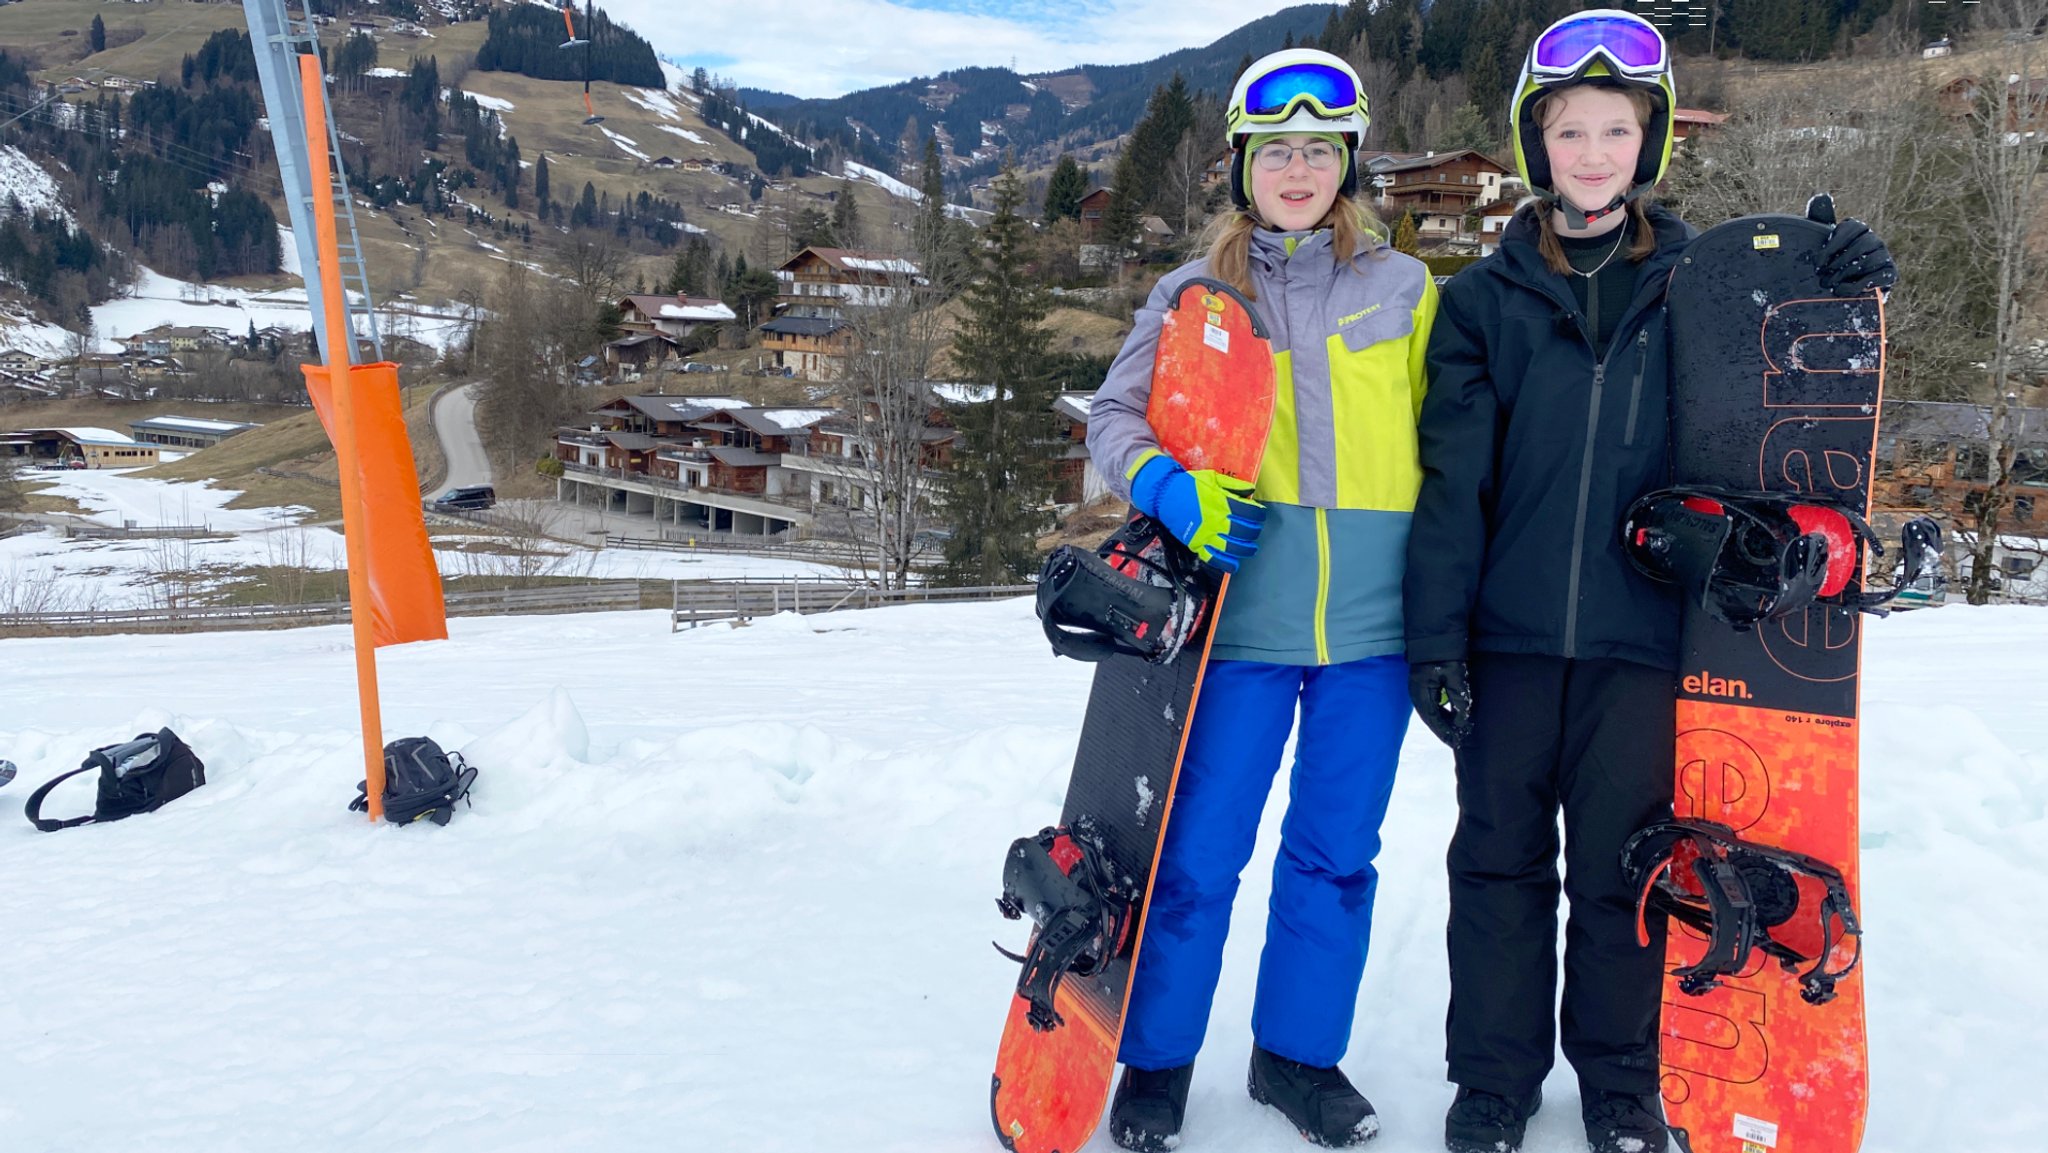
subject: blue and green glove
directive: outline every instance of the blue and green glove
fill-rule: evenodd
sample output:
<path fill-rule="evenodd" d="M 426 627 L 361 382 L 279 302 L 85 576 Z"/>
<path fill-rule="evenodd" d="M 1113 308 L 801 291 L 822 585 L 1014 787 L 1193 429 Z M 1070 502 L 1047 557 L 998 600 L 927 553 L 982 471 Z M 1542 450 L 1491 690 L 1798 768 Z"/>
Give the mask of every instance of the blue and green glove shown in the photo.
<path fill-rule="evenodd" d="M 1128 472 L 1133 506 L 1157 520 L 1204 563 L 1223 573 L 1235 572 L 1243 560 L 1255 554 L 1266 513 L 1263 505 L 1251 497 L 1253 485 L 1213 470 L 1188 471 L 1168 455 L 1155 449 L 1143 454 Z"/>

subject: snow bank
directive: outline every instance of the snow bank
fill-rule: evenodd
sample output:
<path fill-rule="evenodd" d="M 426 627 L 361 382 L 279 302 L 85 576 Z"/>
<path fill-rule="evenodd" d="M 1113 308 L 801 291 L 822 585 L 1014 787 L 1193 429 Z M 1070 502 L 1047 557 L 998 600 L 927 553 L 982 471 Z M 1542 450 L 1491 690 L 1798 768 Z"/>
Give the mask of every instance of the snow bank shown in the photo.
<path fill-rule="evenodd" d="M 0 749 L 23 775 L 0 801 L 0 913 L 8 948 L 0 1012 L 0 1115 L 12 1149 L 299 1150 L 667 1150 L 770 1151 L 989 1149 L 988 1074 L 1016 969 L 987 946 L 1024 937 L 992 910 L 1004 846 L 1056 817 L 1089 683 L 1087 667 L 1049 657 L 1027 601 L 908 607 L 670 633 L 661 612 L 451 621 L 452 640 L 379 653 L 387 734 L 430 734 L 480 767 L 473 806 L 447 827 L 367 827 L 343 810 L 361 773 L 347 630 L 0 642 L 0 666 L 15 671 L 0 716 Z M 2033 973 L 2048 931 L 2031 910 L 2048 878 L 2048 719 L 2037 698 L 2048 669 L 2048 612 L 1948 607 L 1872 624 L 1866 651 L 1863 872 L 1872 1077 L 1867 1153 L 2036 1148 L 2048 1105 L 2032 1088 L 2039 1048 L 2023 1023 L 2048 1013 L 2048 993 Z M 1415 725 L 1386 824 L 1374 939 L 1346 1070 L 1380 1108 L 1382 1153 L 1435 1153 L 1451 1091 L 1442 1081 L 1444 850 L 1455 808 L 1450 756 Z M 1298 1153 L 1299 1135 L 1244 1095 L 1241 1069 L 1283 789 L 1277 789 L 1239 896 L 1184 1149 Z M 170 723 L 206 758 L 210 784 L 156 814 L 44 837 L 18 817 L 26 790 L 104 743 Z M 1523 1148 L 1531 1153 L 1583 1151 L 1573 1075 L 1560 1062 Z M 52 795 L 55 814 L 90 807 L 83 778 Z"/>

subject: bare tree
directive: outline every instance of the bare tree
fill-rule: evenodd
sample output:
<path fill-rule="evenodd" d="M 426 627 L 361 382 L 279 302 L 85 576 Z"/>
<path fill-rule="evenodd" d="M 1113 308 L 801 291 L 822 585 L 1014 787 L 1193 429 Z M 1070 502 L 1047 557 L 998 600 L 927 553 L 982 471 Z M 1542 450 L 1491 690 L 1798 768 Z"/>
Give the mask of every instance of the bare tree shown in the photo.
<path fill-rule="evenodd" d="M 1222 105 L 1213 99 L 1202 98 L 1194 101 L 1192 122 L 1168 159 L 1155 203 L 1183 237 L 1197 230 L 1206 215 L 1207 191 L 1204 178 L 1210 164 L 1224 150 L 1225 126 Z"/>
<path fill-rule="evenodd" d="M 1979 263 L 1995 273 L 1994 313 L 1989 360 L 1988 484 L 1973 504 L 1962 539 L 1972 562 L 1965 590 L 1970 604 L 1987 604 L 1997 582 L 2000 535 L 2013 501 L 2021 431 L 2017 395 L 2025 383 L 2022 355 L 2034 316 L 2033 300 L 2044 285 L 2043 267 L 2034 250 L 2040 241 L 2041 171 L 2048 144 L 2048 64 L 2038 32 L 2048 15 L 2048 0 L 1991 0 L 1981 6 L 1978 26 L 1995 39 L 1981 79 L 1969 93 L 1967 186 L 1976 204 L 1976 227 L 1969 233 Z"/>
<path fill-rule="evenodd" d="M 20 479 L 17 460 L 12 457 L 0 457 L 0 512 L 18 511 L 26 507 L 26 490 Z"/>
<path fill-rule="evenodd" d="M 513 263 L 506 266 L 490 298 L 490 317 L 477 327 L 476 357 L 486 383 L 479 398 L 479 427 L 501 475 L 510 475 L 531 461 L 548 443 L 558 425 L 575 408 L 571 389 L 575 362 L 595 346 L 595 304 L 573 286 Z"/>
<path fill-rule="evenodd" d="M 951 288 L 905 268 L 888 273 L 885 280 L 844 310 L 854 349 L 834 390 L 841 414 L 838 426 L 845 449 L 833 463 L 843 474 L 856 538 L 885 588 L 907 588 L 913 563 L 919 556 L 919 533 L 931 524 L 938 477 L 930 459 L 945 430 L 933 427 L 932 416 L 937 406 L 931 382 L 940 352 L 951 344 L 950 329 L 937 305 Z"/>
<path fill-rule="evenodd" d="M 630 253 L 609 231 L 579 230 L 561 243 L 554 255 L 554 263 L 560 275 L 594 302 L 616 302 L 628 281 Z"/>
<path fill-rule="evenodd" d="M 1674 167 L 1670 197 L 1693 224 L 1705 227 L 1736 216 L 1761 212 L 1797 213 L 1814 192 L 1831 192 L 1841 215 L 1862 219 L 1887 240 L 1901 269 L 1901 285 L 1887 303 L 1887 330 L 1893 353 L 1887 391 L 1895 397 L 1964 400 L 1971 365 L 1981 358 L 1988 322 L 1982 303 L 1992 291 L 1986 271 L 1976 262 L 1956 259 L 1977 234 L 1962 176 L 1968 151 L 1953 120 L 1902 58 L 1853 78 L 1809 80 L 1797 90 L 1765 89 L 1750 95 L 1713 134 L 1690 143 Z"/>

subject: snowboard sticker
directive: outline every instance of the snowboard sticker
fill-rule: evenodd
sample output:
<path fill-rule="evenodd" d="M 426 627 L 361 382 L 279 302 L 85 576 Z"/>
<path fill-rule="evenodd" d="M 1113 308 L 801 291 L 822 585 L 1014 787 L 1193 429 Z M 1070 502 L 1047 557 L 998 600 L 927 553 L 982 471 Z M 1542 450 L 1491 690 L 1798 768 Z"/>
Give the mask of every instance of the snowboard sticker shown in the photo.
<path fill-rule="evenodd" d="M 1674 275 L 1669 294 L 1674 353 L 1673 444 L 1678 483 L 1824 497 L 1867 517 L 1885 365 L 1884 305 L 1878 293 L 1836 298 L 1821 288 L 1815 268 L 1829 229 L 1802 217 L 1758 216 L 1729 221 L 1696 239 Z M 1852 608 L 1823 603 L 1740 632 L 1689 603 L 1683 627 L 1675 761 L 1674 816 L 1725 824 L 1745 841 L 1808 855 L 1838 868 L 1852 898 L 1858 891 L 1858 684 L 1862 617 Z M 1741 972 L 1697 997 L 1666 980 L 1660 1030 L 1661 1087 L 1669 1121 L 1696 1153 L 1853 1153 L 1861 1144 L 1868 1090 L 1860 938 L 1824 939 L 1821 922 L 1801 916 L 1771 931 L 1789 946 L 1827 957 L 1829 970 L 1848 970 L 1825 1005 L 1803 1001 L 1798 974 L 1754 949 Z M 1673 920 L 1666 941 L 1667 972 L 1700 961 L 1707 938 Z M 1851 593 L 1862 590 L 1868 556 L 1858 542 Z M 1800 879 L 1800 907 L 1820 897 Z"/>
<path fill-rule="evenodd" d="M 1126 891 L 1145 894 L 1157 861 L 1189 720 L 1193 712 L 1213 630 L 1206 624 L 1175 658 L 1160 666 L 1132 656 L 1114 656 L 1097 666 L 1060 823 L 1062 829 L 1086 828 L 1101 848 L 1109 871 Z M 1001 1144 L 1016 1153 L 1075 1153 L 1101 1122 L 1115 1070 L 1127 991 L 1143 932 L 1145 904 L 1140 895 L 1132 924 L 1113 960 L 1091 976 L 1068 972 L 1056 987 L 1050 1007 L 1058 1023 L 1043 1029 L 1046 1017 L 1021 993 L 1013 995 L 991 1084 L 991 1115 Z M 1278 388 L 1273 354 L 1250 302 L 1222 283 L 1196 277 L 1181 288 L 1164 318 L 1146 416 L 1164 451 L 1190 470 L 1213 469 L 1246 481 L 1256 480 Z M 1223 607 L 1226 579 L 1211 600 L 1210 625 Z"/>

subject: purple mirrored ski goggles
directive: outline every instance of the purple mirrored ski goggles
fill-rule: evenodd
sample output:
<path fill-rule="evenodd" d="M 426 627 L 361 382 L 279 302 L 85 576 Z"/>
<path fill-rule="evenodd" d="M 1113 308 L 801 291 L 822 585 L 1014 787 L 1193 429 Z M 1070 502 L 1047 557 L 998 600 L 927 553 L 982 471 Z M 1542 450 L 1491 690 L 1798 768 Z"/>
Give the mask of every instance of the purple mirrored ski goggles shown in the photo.
<path fill-rule="evenodd" d="M 1659 74 L 1669 67 L 1668 46 L 1653 26 L 1635 17 L 1619 14 L 1590 14 L 1557 23 L 1540 36 L 1532 52 L 1533 72 L 1558 77 L 1574 75 L 1596 54 L 1605 55 L 1624 75 L 1634 77 Z"/>

